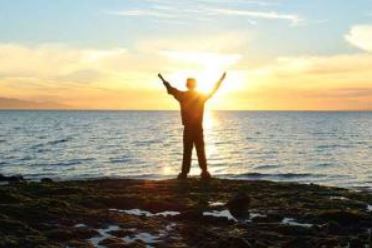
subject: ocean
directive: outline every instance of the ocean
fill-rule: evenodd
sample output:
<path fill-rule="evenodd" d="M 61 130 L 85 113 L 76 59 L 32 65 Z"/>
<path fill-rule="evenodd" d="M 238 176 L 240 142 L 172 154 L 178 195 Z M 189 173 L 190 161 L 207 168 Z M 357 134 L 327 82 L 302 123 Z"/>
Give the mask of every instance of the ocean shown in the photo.
<path fill-rule="evenodd" d="M 5 175 L 22 174 L 26 179 L 36 180 L 47 177 L 57 180 L 97 178 L 105 177 L 116 178 L 143 178 L 160 179 L 176 177 L 180 169 L 182 157 L 182 127 L 179 113 L 175 111 L 0 111 L 0 173 Z M 204 130 L 209 170 L 215 177 L 237 179 L 257 179 L 281 181 L 294 181 L 302 183 L 314 183 L 352 188 L 372 188 L 372 112 L 286 112 L 246 111 L 213 111 L 205 113 Z M 200 172 L 194 150 L 191 174 L 197 176 Z"/>

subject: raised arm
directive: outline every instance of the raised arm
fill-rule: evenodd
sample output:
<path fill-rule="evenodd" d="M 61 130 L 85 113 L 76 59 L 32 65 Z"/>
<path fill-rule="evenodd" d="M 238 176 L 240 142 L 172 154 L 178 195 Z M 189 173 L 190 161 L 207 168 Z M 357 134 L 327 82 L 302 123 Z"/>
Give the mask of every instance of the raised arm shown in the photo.
<path fill-rule="evenodd" d="M 158 72 L 158 77 L 160 78 L 167 90 L 167 93 L 173 95 L 178 101 L 180 97 L 180 93 L 181 94 L 179 90 L 171 86 L 169 82 L 165 80 L 161 74 L 159 73 Z"/>
<path fill-rule="evenodd" d="M 160 78 L 163 83 L 163 84 L 166 88 L 169 94 L 169 91 L 172 87 L 168 81 L 166 81 L 160 73 L 158 73 L 158 77 Z"/>
<path fill-rule="evenodd" d="M 226 76 L 226 72 L 224 72 L 220 79 L 217 81 L 214 87 L 210 93 L 208 94 L 208 98 L 211 98 L 217 91 L 221 85 Z"/>

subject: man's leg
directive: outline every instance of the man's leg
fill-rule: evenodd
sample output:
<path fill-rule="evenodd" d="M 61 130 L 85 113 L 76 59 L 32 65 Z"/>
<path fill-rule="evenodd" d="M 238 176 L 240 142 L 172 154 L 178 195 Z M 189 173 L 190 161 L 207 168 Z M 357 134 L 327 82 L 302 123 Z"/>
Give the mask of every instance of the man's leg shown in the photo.
<path fill-rule="evenodd" d="M 193 134 L 192 129 L 186 127 L 184 128 L 183 137 L 183 155 L 182 170 L 181 174 L 185 176 L 189 173 L 191 165 L 191 161 L 193 145 Z"/>
<path fill-rule="evenodd" d="M 196 128 L 194 131 L 194 141 L 197 153 L 199 165 L 203 173 L 207 172 L 207 164 L 205 152 L 205 147 L 203 133 L 203 129 L 201 128 Z"/>

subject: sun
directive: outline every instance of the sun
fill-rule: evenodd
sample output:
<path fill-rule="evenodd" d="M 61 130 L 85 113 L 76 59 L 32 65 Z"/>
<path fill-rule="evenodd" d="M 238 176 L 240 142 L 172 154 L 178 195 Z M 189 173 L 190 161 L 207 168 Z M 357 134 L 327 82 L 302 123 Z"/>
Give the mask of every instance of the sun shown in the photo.
<path fill-rule="evenodd" d="M 211 92 L 216 83 L 222 75 L 224 71 L 222 68 L 212 68 L 214 69 L 201 70 L 195 71 L 197 70 L 180 71 L 175 73 L 170 76 L 172 82 L 175 82 L 175 85 L 180 88 L 185 88 L 186 79 L 190 77 L 196 79 L 197 83 L 197 91 L 202 93 L 207 94 Z M 230 71 L 227 71 L 227 75 L 219 90 L 219 94 L 226 94 L 230 92 L 235 91 L 243 90 L 247 85 L 245 84 L 246 80 L 246 73 L 239 71 L 234 70 Z"/>
<path fill-rule="evenodd" d="M 219 94 L 241 89 L 244 85 L 246 73 L 238 70 L 233 70 L 230 68 L 240 60 L 241 55 L 237 54 L 226 54 L 202 52 L 180 51 L 167 51 L 163 53 L 169 58 L 178 62 L 182 62 L 181 66 L 187 66 L 194 69 L 188 70 L 181 69 L 170 75 L 170 79 L 180 88 L 184 88 L 186 79 L 190 77 L 196 79 L 197 83 L 197 90 L 203 93 L 209 93 L 221 76 L 223 72 L 227 71 L 227 77 L 219 90 Z"/>

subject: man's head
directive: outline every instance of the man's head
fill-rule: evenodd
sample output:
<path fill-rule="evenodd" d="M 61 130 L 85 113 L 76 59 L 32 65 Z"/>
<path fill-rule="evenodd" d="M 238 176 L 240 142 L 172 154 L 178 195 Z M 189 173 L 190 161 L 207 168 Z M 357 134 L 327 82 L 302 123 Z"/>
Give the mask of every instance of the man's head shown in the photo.
<path fill-rule="evenodd" d="M 197 84 L 196 80 L 193 78 L 187 78 L 186 85 L 189 90 L 194 90 L 196 88 Z"/>

